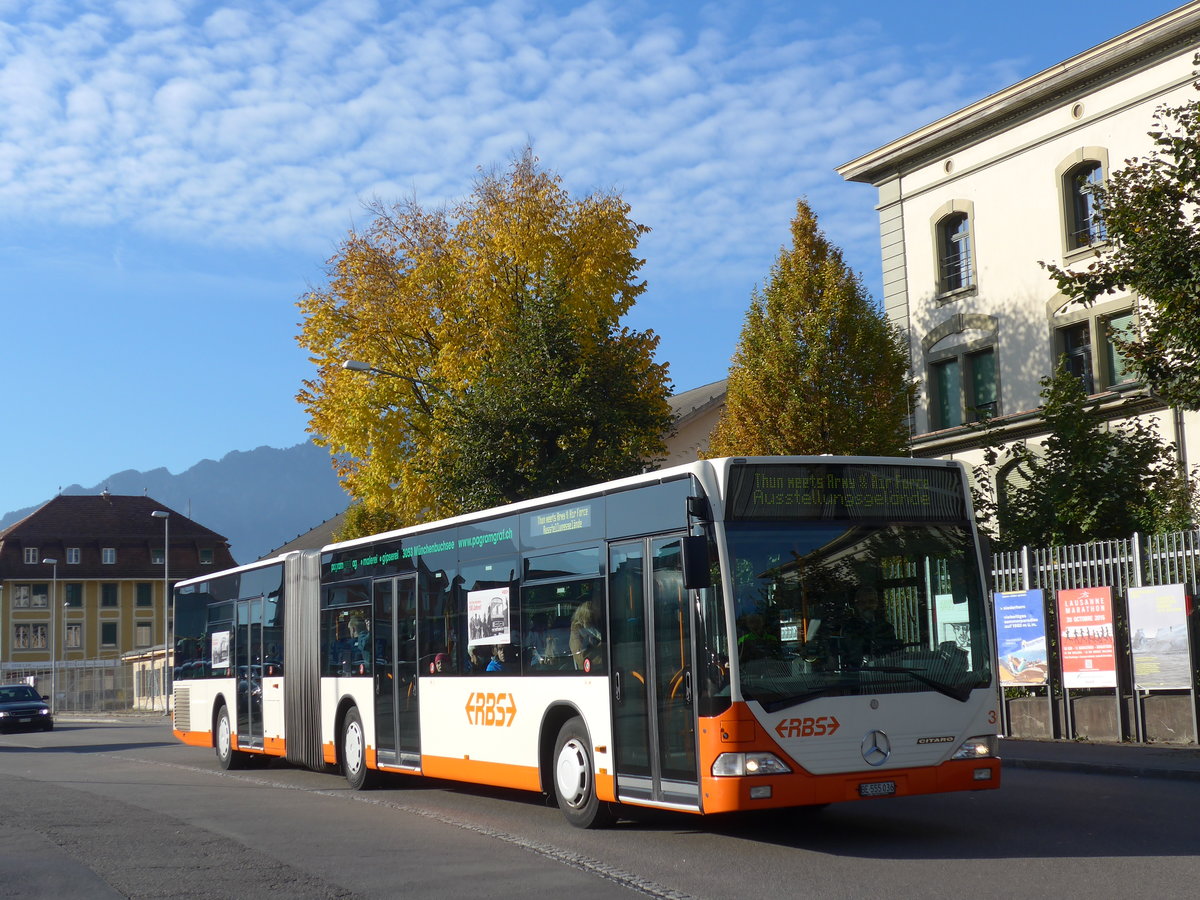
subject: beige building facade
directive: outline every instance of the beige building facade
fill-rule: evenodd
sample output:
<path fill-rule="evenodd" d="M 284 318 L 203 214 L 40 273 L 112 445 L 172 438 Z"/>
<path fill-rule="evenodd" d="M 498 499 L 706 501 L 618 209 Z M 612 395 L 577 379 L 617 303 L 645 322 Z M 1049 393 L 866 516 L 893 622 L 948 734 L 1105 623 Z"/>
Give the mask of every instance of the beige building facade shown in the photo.
<path fill-rule="evenodd" d="M 1156 109 L 1196 100 L 1194 55 L 1200 42 L 1200 3 L 1190 3 L 846 164 L 837 170 L 847 180 L 874 185 L 878 189 L 885 307 L 889 317 L 908 333 L 912 370 L 922 385 L 912 419 L 914 455 L 958 457 L 970 464 L 981 459 L 980 436 L 971 424 L 990 415 L 1008 438 L 1037 439 L 1044 434 L 1038 415 L 1040 384 L 1062 356 L 1110 420 L 1152 418 L 1164 438 L 1178 444 L 1186 464 L 1200 462 L 1200 417 L 1167 408 L 1133 379 L 1111 337 L 1136 327 L 1143 310 L 1136 296 L 1117 294 L 1090 308 L 1066 303 L 1041 263 L 1084 268 L 1105 251 L 1106 239 L 1089 188 L 1132 157 L 1144 156 L 1153 148 L 1148 134 Z"/>

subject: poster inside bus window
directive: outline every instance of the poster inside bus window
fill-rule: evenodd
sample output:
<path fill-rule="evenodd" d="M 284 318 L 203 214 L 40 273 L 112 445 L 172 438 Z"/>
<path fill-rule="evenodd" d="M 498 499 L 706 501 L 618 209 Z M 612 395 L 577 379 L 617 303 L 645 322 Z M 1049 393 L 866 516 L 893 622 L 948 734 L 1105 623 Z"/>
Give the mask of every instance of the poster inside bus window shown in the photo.
<path fill-rule="evenodd" d="M 230 661 L 230 632 L 222 631 L 211 634 L 211 647 L 212 669 L 228 668 Z"/>
<path fill-rule="evenodd" d="M 511 644 L 510 591 L 509 587 L 501 587 L 467 592 L 467 606 L 469 629 L 468 646 Z"/>

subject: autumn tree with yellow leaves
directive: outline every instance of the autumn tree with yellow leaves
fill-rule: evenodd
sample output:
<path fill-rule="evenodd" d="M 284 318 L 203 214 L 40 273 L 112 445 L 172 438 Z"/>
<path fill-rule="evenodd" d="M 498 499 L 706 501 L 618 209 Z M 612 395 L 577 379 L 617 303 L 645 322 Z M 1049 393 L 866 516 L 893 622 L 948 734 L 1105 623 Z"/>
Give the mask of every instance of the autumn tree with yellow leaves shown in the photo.
<path fill-rule="evenodd" d="M 615 193 L 594 193 L 575 200 L 528 149 L 504 171 L 481 174 L 470 196 L 448 209 L 426 210 L 414 201 L 369 207 L 374 218 L 364 231 L 351 233 L 330 261 L 329 283 L 302 296 L 300 342 L 318 368 L 297 396 L 308 412 L 314 440 L 330 449 L 336 471 L 354 501 L 342 537 L 368 533 L 636 473 L 662 452 L 670 420 L 667 366 L 653 362 L 658 336 L 622 327 L 620 321 L 644 290 L 636 244 L 648 229 L 630 220 L 628 205 Z M 369 362 L 377 374 L 343 370 L 346 360 Z"/>
<path fill-rule="evenodd" d="M 754 291 L 728 377 L 726 406 L 711 439 L 709 456 L 837 454 L 858 455 L 904 455 L 908 441 L 907 418 L 915 394 L 903 334 L 874 306 L 860 279 L 844 263 L 841 252 L 827 240 L 807 202 L 800 200 L 791 226 L 792 246 L 781 250 L 764 289 Z"/>

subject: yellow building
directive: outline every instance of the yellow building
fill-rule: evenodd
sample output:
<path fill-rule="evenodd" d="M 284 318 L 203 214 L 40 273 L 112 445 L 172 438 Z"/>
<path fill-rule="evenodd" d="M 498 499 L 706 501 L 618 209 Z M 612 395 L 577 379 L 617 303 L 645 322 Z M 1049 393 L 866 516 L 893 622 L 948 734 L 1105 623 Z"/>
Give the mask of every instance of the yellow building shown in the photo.
<path fill-rule="evenodd" d="M 226 538 L 147 497 L 103 494 L 96 496 L 59 496 L 0 533 L 0 668 L 9 672 L 47 665 L 52 659 L 62 667 L 78 661 L 121 657 L 125 653 L 161 648 L 165 644 L 164 584 L 235 566 Z"/>

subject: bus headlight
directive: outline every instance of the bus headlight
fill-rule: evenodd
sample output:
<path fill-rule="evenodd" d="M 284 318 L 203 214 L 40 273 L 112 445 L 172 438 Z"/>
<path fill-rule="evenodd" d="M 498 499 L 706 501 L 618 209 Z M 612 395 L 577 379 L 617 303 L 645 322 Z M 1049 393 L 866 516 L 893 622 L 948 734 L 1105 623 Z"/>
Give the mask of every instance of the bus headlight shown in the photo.
<path fill-rule="evenodd" d="M 998 756 L 998 740 L 996 735 L 983 735 L 969 738 L 960 745 L 951 758 L 956 760 L 969 759 L 979 759 Z"/>
<path fill-rule="evenodd" d="M 713 776 L 740 776 L 789 774 L 792 770 L 776 756 L 768 752 L 737 753 L 731 752 L 721 754 L 713 764 L 712 771 Z"/>

